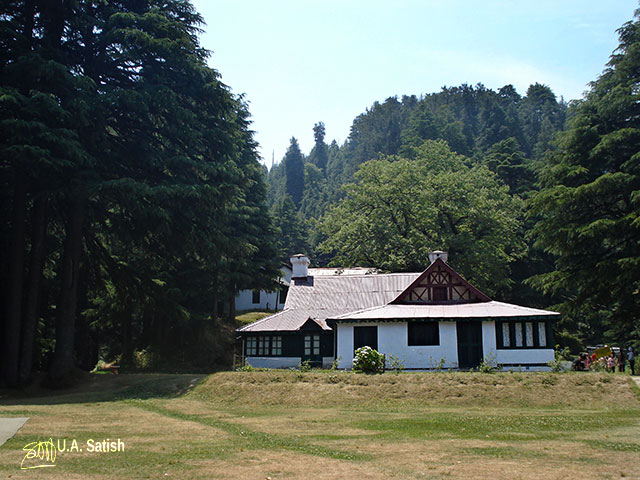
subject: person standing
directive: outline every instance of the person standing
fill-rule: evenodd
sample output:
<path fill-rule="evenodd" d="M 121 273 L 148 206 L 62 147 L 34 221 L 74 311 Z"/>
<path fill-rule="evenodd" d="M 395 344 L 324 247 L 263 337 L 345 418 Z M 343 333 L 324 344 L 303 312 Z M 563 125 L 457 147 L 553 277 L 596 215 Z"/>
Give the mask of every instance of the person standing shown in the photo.
<path fill-rule="evenodd" d="M 631 375 L 635 377 L 635 358 L 634 354 L 633 347 L 629 346 L 628 348 L 627 359 L 629 363 L 631 370 Z"/>
<path fill-rule="evenodd" d="M 622 347 L 618 353 L 618 368 L 619 372 L 624 373 L 625 369 L 626 360 L 626 356 L 624 351 Z"/>

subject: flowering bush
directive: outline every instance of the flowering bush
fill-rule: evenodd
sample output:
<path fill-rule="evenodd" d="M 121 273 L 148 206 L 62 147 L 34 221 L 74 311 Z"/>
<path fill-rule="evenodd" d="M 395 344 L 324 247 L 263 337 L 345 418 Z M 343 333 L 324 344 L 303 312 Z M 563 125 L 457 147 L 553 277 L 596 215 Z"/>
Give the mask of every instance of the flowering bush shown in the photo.
<path fill-rule="evenodd" d="M 355 356 L 353 360 L 353 371 L 361 373 L 383 373 L 385 364 L 385 356 L 368 346 L 364 346 L 355 351 Z"/>

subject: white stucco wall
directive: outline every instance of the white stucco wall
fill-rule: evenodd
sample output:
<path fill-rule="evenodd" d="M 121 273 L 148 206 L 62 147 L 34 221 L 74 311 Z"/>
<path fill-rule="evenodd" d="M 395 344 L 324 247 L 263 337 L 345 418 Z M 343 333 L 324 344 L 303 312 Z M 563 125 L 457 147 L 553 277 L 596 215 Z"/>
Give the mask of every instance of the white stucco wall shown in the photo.
<path fill-rule="evenodd" d="M 276 306 L 276 302 L 278 299 L 278 292 L 270 292 L 260 291 L 260 303 L 253 303 L 253 290 L 243 290 L 236 293 L 235 304 L 236 311 L 240 311 L 256 309 L 267 309 L 274 310 Z M 284 303 L 279 303 L 276 310 L 280 310 L 284 307 Z"/>
<path fill-rule="evenodd" d="M 378 351 L 387 355 L 393 355 L 399 358 L 406 369 L 431 369 L 440 365 L 440 361 L 444 358 L 443 368 L 457 368 L 457 343 L 456 326 L 454 322 L 439 322 L 440 345 L 434 346 L 408 346 L 407 322 L 390 322 L 378 324 Z M 337 367 L 350 369 L 353 361 L 353 324 L 338 324 L 337 356 L 341 358 Z M 375 326 L 375 323 L 359 323 L 355 326 Z"/>
<path fill-rule="evenodd" d="M 455 322 L 439 322 L 439 330 L 440 344 L 436 346 L 408 346 L 408 331 L 406 322 L 379 323 L 337 324 L 337 346 L 338 368 L 351 369 L 353 359 L 353 326 L 378 326 L 378 351 L 387 355 L 393 355 L 399 358 L 406 369 L 432 369 L 441 366 L 446 369 L 458 367 L 457 341 L 457 331 Z M 483 356 L 487 361 L 491 360 L 495 363 L 521 365 L 523 369 L 546 369 L 537 367 L 526 368 L 526 364 L 545 364 L 554 358 L 553 349 L 546 349 L 496 350 L 496 344 L 495 321 L 484 321 L 482 325 Z M 516 366 L 506 368 L 519 369 Z M 444 358 L 443 365 L 439 363 Z"/>
<path fill-rule="evenodd" d="M 252 367 L 257 368 L 285 369 L 298 368 L 301 362 L 301 357 L 247 357 L 246 360 Z M 322 368 L 331 368 L 335 357 L 322 357 Z"/>
<path fill-rule="evenodd" d="M 297 368 L 301 361 L 300 357 L 247 357 L 246 360 L 252 367 L 257 368 L 271 368 L 275 369 L 284 368 Z"/>
<path fill-rule="evenodd" d="M 545 364 L 554 359 L 554 353 L 553 349 L 514 349 L 510 350 L 497 350 L 497 362 L 500 364 L 515 364 L 519 365 L 534 364 Z"/>

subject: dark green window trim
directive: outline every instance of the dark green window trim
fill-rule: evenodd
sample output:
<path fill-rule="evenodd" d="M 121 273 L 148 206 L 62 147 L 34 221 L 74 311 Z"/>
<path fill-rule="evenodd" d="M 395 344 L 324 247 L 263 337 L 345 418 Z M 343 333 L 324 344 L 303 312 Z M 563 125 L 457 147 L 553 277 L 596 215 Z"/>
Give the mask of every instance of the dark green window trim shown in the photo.
<path fill-rule="evenodd" d="M 496 343 L 497 349 L 513 350 L 536 349 L 544 349 L 553 348 L 552 326 L 550 321 L 545 321 L 523 318 L 519 318 L 515 321 L 496 321 L 495 325 Z M 531 324 L 532 331 L 528 342 L 527 340 L 527 324 Z M 545 342 L 541 342 L 540 329 L 544 330 Z M 505 346 L 505 332 L 508 331 L 509 344 Z M 521 334 L 521 345 L 516 345 L 517 339 Z"/>
<path fill-rule="evenodd" d="M 245 338 L 245 356 L 268 357 L 278 357 L 283 356 L 282 353 L 283 337 L 280 335 L 252 335 Z"/>

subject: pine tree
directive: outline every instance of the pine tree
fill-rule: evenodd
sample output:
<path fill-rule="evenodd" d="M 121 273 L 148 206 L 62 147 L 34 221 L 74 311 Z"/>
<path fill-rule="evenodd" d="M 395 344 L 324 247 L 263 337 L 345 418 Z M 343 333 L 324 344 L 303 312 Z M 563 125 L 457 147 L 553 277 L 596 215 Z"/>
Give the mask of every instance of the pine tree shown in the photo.
<path fill-rule="evenodd" d="M 285 170 L 285 177 L 286 193 L 291 196 L 291 197 L 297 209 L 300 205 L 304 190 L 304 164 L 303 157 L 296 139 L 293 136 L 290 141 L 290 145 L 286 153 L 283 161 Z"/>
<path fill-rule="evenodd" d="M 591 86 L 586 98 L 575 107 L 566 132 L 561 135 L 555 152 L 548 154 L 540 171 L 541 190 L 533 199 L 533 212 L 540 218 L 535 228 L 538 246 L 556 257 L 555 271 L 536 277 L 533 283 L 546 292 L 561 294 L 565 301 L 562 307 L 565 325 L 589 340 L 626 342 L 631 338 L 640 347 L 640 242 L 640 195 L 640 155 L 637 148 L 640 143 L 640 117 L 638 113 L 638 85 L 640 81 L 640 12 L 636 12 L 634 21 L 625 24 L 618 30 L 620 43 L 603 73 Z"/>

